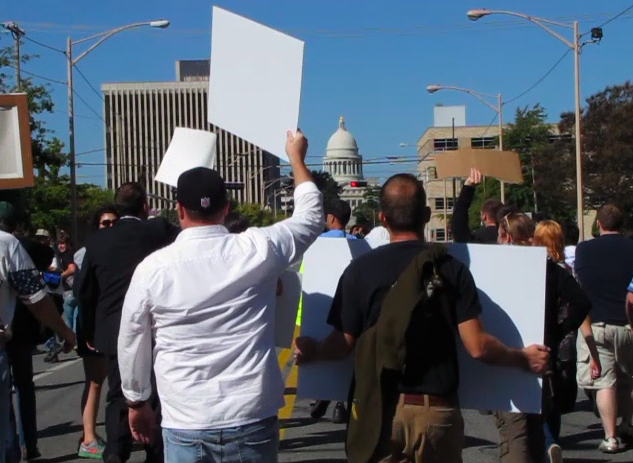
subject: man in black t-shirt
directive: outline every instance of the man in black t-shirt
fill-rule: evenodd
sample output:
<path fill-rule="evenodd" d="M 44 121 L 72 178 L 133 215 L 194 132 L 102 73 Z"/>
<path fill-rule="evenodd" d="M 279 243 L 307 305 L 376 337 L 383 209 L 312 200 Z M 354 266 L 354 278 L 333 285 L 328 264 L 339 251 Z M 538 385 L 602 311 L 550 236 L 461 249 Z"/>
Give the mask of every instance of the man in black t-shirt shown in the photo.
<path fill-rule="evenodd" d="M 461 462 L 461 453 L 464 442 L 463 421 L 457 397 L 459 381 L 455 337 L 457 332 L 470 356 L 487 363 L 522 368 L 538 374 L 543 372 L 549 358 L 548 349 L 543 346 L 531 346 L 521 350 L 508 348 L 495 338 L 484 331 L 479 319 L 481 308 L 474 280 L 468 268 L 448 254 L 438 268 L 446 286 L 449 302 L 445 308 L 439 305 L 430 308 L 433 313 L 427 326 L 414 314 L 410 322 L 406 345 L 406 367 L 399 384 L 400 400 L 393 419 L 392 450 L 391 461 L 440 462 Z M 381 223 L 389 232 L 391 244 L 380 247 L 352 261 L 341 277 L 327 322 L 334 328 L 328 337 L 320 342 L 308 337 L 299 337 L 295 342 L 295 359 L 298 364 L 347 358 L 354 348 L 356 341 L 377 320 L 384 297 L 406 267 L 426 246 L 422 239 L 424 227 L 430 218 L 430 211 L 426 204 L 426 195 L 421 183 L 411 174 L 399 174 L 390 178 L 382 187 L 380 193 Z M 415 336 L 416 331 L 426 336 Z"/>
<path fill-rule="evenodd" d="M 64 320 L 69 328 L 76 332 L 76 324 L 77 304 L 72 290 L 74 275 L 76 271 L 76 265 L 74 262 L 74 253 L 71 249 L 69 236 L 63 232 L 60 232 L 57 242 L 57 256 L 60 267 L 63 287 L 63 300 Z"/>

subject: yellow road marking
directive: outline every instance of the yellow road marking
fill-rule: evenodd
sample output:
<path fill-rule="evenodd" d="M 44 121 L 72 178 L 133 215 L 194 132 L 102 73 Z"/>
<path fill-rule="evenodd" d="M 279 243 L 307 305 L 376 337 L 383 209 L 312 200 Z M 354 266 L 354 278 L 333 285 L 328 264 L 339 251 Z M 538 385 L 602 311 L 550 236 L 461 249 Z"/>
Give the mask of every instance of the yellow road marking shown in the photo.
<path fill-rule="evenodd" d="M 284 395 L 285 405 L 279 410 L 278 415 L 279 420 L 289 419 L 291 417 L 296 399 L 296 392 L 292 392 Z M 289 373 L 285 383 L 285 389 L 293 389 L 296 391 L 297 384 L 298 370 L 297 366 L 293 362 Z M 283 349 L 279 356 L 279 365 L 282 372 L 287 365 L 294 349 L 290 349 Z M 296 325 L 294 333 L 293 339 L 300 335 L 300 327 Z M 283 440 L 285 433 L 285 429 L 280 429 L 279 435 L 279 439 Z"/>

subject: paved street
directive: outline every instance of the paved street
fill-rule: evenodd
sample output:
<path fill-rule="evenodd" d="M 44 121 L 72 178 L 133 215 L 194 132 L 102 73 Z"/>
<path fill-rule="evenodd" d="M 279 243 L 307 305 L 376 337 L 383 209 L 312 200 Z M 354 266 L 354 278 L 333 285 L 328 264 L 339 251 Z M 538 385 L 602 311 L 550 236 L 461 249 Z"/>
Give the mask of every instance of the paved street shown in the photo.
<path fill-rule="evenodd" d="M 36 379 L 39 436 L 39 446 L 43 455 L 42 462 L 57 463 L 87 461 L 76 458 L 77 442 L 81 434 L 80 401 L 83 384 L 83 372 L 81 361 L 73 354 L 62 357 L 60 364 L 43 364 L 43 355 L 34 356 Z M 330 423 L 331 409 L 322 421 L 315 423 L 309 418 L 309 403 L 305 401 L 295 401 L 294 395 L 297 377 L 289 351 L 280 351 L 279 357 L 286 379 L 286 406 L 279 412 L 282 425 L 280 462 L 345 462 L 343 442 L 345 434 L 344 427 Z M 597 449 L 602 432 L 596 418 L 587 409 L 587 401 L 578 404 L 582 410 L 565 417 L 562 443 L 567 463 L 604 462 L 629 462 L 633 460 L 633 450 L 610 457 L 600 453 Z M 464 451 L 464 462 L 469 463 L 496 463 L 496 433 L 490 417 L 468 411 L 465 412 L 467 439 L 467 447 Z M 133 454 L 131 463 L 143 462 L 143 453 L 138 451 Z M 103 403 L 99 420 L 99 433 L 105 437 L 103 426 Z"/>

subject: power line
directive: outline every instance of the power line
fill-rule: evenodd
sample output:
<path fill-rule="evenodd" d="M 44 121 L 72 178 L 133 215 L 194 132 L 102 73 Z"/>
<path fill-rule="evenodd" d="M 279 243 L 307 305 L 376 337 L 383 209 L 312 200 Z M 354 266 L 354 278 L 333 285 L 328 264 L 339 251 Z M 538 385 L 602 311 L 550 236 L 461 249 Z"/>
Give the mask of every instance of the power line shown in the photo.
<path fill-rule="evenodd" d="M 91 83 L 79 68 L 75 65 L 74 67 L 75 69 L 91 89 L 101 100 L 105 102 L 105 101 L 102 95 Z"/>
<path fill-rule="evenodd" d="M 80 101 L 84 103 L 85 106 L 102 121 L 105 123 L 105 121 L 101 115 L 95 110 L 78 94 L 76 90 L 73 89 L 73 93 Z"/>
<path fill-rule="evenodd" d="M 58 84 L 63 85 L 67 85 L 67 82 L 57 80 L 42 76 L 23 69 L 24 68 L 20 68 L 20 72 L 31 76 L 39 79 Z M 8 63 L 6 63 L 7 66 L 17 70 L 18 69 L 15 65 Z"/>
<path fill-rule="evenodd" d="M 607 25 L 626 14 L 627 13 L 631 10 L 633 10 L 633 5 L 630 6 L 619 13 L 612 17 L 602 24 L 596 27 L 601 28 L 602 28 Z"/>
<path fill-rule="evenodd" d="M 519 99 L 531 91 L 535 88 L 542 82 L 554 71 L 567 55 L 570 51 L 572 50 L 568 48 L 564 53 L 550 69 L 539 79 L 531 86 L 526 90 L 517 96 L 503 103 L 508 104 L 513 102 Z"/>
<path fill-rule="evenodd" d="M 27 36 L 22 37 L 28 41 L 50 50 L 64 54 L 66 53 L 62 50 L 48 45 L 35 40 Z"/>

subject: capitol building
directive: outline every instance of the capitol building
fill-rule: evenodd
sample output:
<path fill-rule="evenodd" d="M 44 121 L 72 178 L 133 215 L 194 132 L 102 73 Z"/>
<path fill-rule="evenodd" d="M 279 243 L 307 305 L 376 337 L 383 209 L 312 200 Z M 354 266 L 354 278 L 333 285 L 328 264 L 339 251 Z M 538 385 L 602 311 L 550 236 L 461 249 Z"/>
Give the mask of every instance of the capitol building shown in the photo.
<path fill-rule="evenodd" d="M 363 163 L 356 140 L 351 133 L 347 131 L 343 117 L 339 119 L 339 128 L 330 138 L 327 144 L 326 151 L 323 161 L 323 170 L 329 173 L 332 177 L 342 188 L 340 195 L 341 199 L 349 203 L 351 207 L 352 211 L 364 201 L 364 196 L 367 189 L 367 183 L 364 178 L 363 173 Z M 357 183 L 364 186 L 353 186 Z M 354 221 L 353 217 L 350 224 Z"/>

